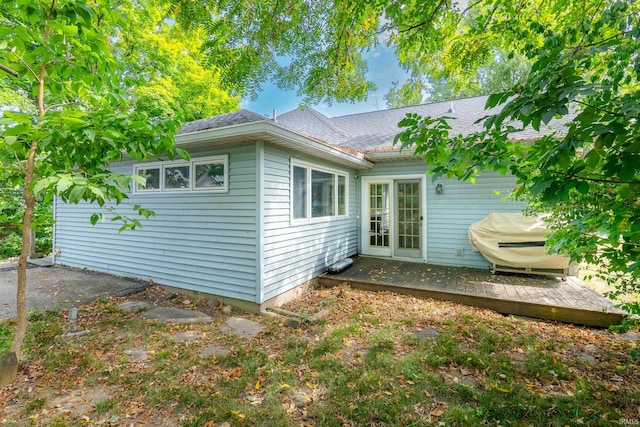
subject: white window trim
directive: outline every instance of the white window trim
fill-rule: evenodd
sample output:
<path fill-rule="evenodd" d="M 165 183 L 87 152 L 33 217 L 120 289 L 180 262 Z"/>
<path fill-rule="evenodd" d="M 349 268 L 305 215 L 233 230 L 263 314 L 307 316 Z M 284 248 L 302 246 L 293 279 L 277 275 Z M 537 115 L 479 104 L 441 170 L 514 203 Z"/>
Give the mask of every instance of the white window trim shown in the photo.
<path fill-rule="evenodd" d="M 339 219 L 345 219 L 349 217 L 349 173 L 339 170 L 317 165 L 313 163 L 291 159 L 290 168 L 290 222 L 293 224 L 304 224 L 329 221 Z M 318 217 L 312 217 L 312 170 L 332 174 L 334 177 L 334 210 L 333 215 Z M 304 168 L 306 171 L 306 218 L 294 218 L 294 187 L 293 183 L 294 167 Z M 339 216 L 339 192 L 338 188 L 339 182 L 338 176 L 345 177 L 345 214 Z"/>
<path fill-rule="evenodd" d="M 142 195 L 164 193 L 172 194 L 179 193 L 229 193 L 229 184 L 228 180 L 229 174 L 229 155 L 217 155 L 215 156 L 201 157 L 187 161 L 181 160 L 145 163 L 134 165 L 134 175 L 138 175 L 140 170 L 151 169 L 158 168 L 160 176 L 159 189 L 147 189 L 139 186 L 135 181 L 133 184 L 133 194 L 138 195 Z M 224 166 L 224 186 L 219 188 L 195 188 L 195 165 L 208 164 L 210 163 L 222 163 Z M 180 167 L 182 166 L 189 166 L 189 173 L 190 175 L 188 188 L 177 188 L 165 189 L 165 169 L 168 167 Z"/>

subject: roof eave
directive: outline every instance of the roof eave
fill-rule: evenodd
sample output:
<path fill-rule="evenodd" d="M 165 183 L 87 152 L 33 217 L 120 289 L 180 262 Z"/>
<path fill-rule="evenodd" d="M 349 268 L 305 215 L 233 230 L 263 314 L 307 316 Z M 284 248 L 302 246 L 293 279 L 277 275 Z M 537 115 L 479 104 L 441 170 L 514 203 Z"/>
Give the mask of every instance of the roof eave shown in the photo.
<path fill-rule="evenodd" d="M 374 164 L 365 159 L 363 155 L 353 155 L 280 126 L 270 121 L 259 121 L 187 133 L 175 135 L 176 144 L 182 148 L 196 148 L 230 144 L 236 142 L 245 142 L 262 140 L 278 146 L 298 151 L 319 158 L 357 169 L 370 169 Z"/>

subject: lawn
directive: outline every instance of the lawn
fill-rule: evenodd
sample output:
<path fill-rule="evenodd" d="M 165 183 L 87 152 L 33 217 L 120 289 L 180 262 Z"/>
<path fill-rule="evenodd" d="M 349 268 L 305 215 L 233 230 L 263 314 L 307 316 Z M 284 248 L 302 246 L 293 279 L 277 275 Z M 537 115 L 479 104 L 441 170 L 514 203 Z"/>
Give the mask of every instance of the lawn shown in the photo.
<path fill-rule="evenodd" d="M 73 338 L 63 336 L 68 323 L 63 312 L 32 314 L 29 338 L 25 348 L 25 359 L 15 384 L 0 390 L 0 426 L 46 425 L 53 426 L 96 425 L 259 426 L 336 426 L 343 425 L 452 426 L 495 425 L 530 426 L 605 425 L 640 422 L 640 385 L 635 344 L 636 334 L 617 335 L 612 332 L 501 315 L 456 304 L 385 293 L 372 293 L 343 287 L 315 290 L 286 306 L 304 320 L 323 310 L 325 317 L 290 329 L 282 316 L 252 316 L 202 300 L 171 297 L 155 286 L 137 297 L 160 304 L 194 308 L 212 315 L 212 323 L 173 325 L 142 320 L 135 314 L 116 309 L 121 299 L 101 301 L 80 308 L 78 327 L 92 332 Z M 255 338 L 241 338 L 225 330 L 225 322 L 233 316 L 247 317 L 266 326 Z M 0 322 L 0 341 L 4 332 L 13 325 Z"/>

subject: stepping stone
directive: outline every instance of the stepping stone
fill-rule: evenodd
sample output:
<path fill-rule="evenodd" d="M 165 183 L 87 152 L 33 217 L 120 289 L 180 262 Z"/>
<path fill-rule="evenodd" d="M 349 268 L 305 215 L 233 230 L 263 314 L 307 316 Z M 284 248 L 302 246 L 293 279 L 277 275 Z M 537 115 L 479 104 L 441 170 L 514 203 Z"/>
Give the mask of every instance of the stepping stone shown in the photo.
<path fill-rule="evenodd" d="M 265 326 L 259 323 L 245 318 L 237 317 L 230 317 L 226 322 L 221 328 L 225 332 L 232 333 L 240 337 L 245 338 L 252 338 L 254 337 L 265 329 Z"/>
<path fill-rule="evenodd" d="M 212 345 L 204 348 L 200 354 L 200 355 L 204 357 L 221 356 L 226 356 L 230 354 L 230 350 L 227 348 L 222 346 Z"/>
<path fill-rule="evenodd" d="M 187 343 L 191 342 L 196 341 L 202 337 L 203 333 L 200 331 L 187 331 L 178 333 L 170 335 L 175 342 L 180 343 L 184 342 Z"/>
<path fill-rule="evenodd" d="M 153 307 L 150 303 L 143 301 L 130 300 L 132 301 L 126 301 L 118 304 L 117 308 L 124 311 L 129 312 L 138 311 L 142 311 L 150 309 Z"/>
<path fill-rule="evenodd" d="M 431 327 L 422 329 L 410 332 L 416 338 L 421 339 L 430 338 L 434 338 L 440 335 L 440 333 L 434 328 Z"/>
<path fill-rule="evenodd" d="M 620 335 L 620 338 L 624 339 L 631 342 L 639 342 L 640 340 L 640 334 L 630 331 Z"/>
<path fill-rule="evenodd" d="M 144 348 L 132 348 L 124 351 L 124 352 L 128 357 L 128 359 L 132 362 L 142 362 L 146 361 L 149 357 L 149 352 Z"/>
<path fill-rule="evenodd" d="M 580 353 L 578 357 L 582 362 L 590 364 L 593 364 L 597 362 L 597 360 L 595 356 L 587 353 Z"/>
<path fill-rule="evenodd" d="M 181 309 L 169 307 L 155 307 L 148 311 L 140 314 L 140 317 L 148 320 L 155 320 L 168 322 L 176 324 L 193 323 L 199 323 L 210 322 L 212 321 L 211 317 L 203 313 L 197 311 Z"/>

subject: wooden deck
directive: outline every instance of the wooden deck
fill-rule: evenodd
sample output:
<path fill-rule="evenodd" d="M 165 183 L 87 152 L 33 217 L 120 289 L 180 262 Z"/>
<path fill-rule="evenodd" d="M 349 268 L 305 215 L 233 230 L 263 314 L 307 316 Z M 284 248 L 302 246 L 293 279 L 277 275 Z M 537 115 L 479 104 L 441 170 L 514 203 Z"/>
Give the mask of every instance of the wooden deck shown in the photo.
<path fill-rule="evenodd" d="M 441 266 L 384 259 L 362 257 L 354 259 L 354 265 L 342 273 L 321 275 L 319 279 L 320 286 L 334 286 L 346 283 L 353 287 L 375 291 L 388 291 L 428 298 L 451 301 L 468 305 L 492 309 L 497 312 L 599 327 L 607 327 L 621 322 L 624 312 L 614 307 L 614 303 L 588 287 L 576 277 L 569 277 L 564 281 L 555 277 L 499 273 L 492 275 L 489 270 Z"/>

